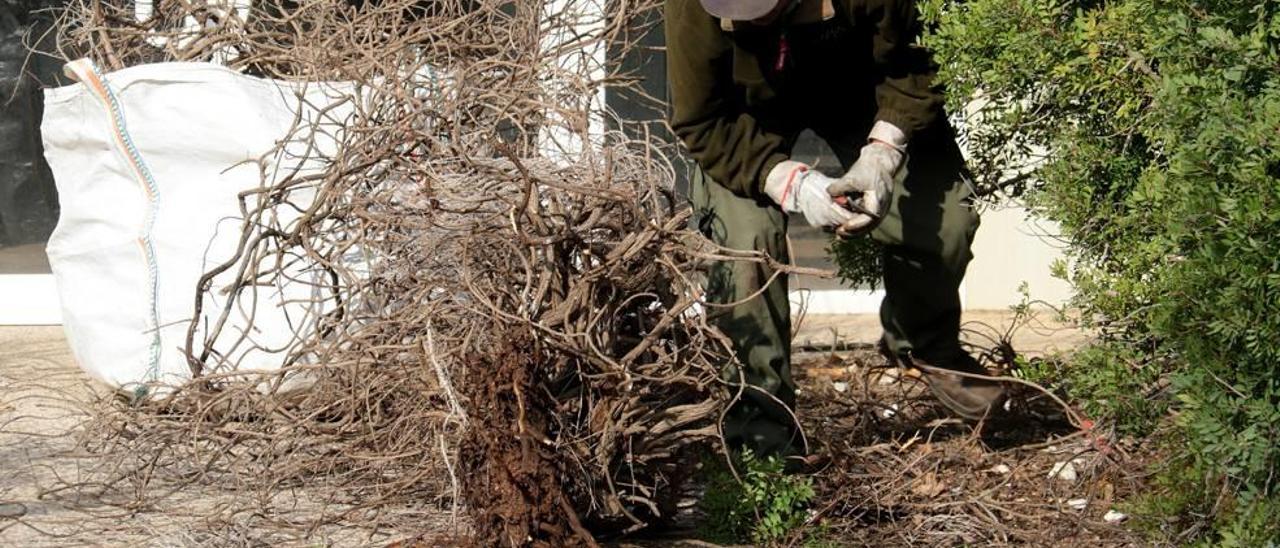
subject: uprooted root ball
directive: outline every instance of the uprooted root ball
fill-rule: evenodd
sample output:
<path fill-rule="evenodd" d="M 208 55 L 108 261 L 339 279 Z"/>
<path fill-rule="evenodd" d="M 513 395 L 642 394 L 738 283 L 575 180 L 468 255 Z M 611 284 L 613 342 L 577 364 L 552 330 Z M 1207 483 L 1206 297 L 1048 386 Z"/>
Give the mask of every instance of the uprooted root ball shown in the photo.
<path fill-rule="evenodd" d="M 87 445 L 105 461 L 90 483 L 103 498 L 136 508 L 155 504 L 200 485 L 232 488 L 234 495 L 201 511 L 207 524 L 254 521 L 305 539 L 327 524 L 364 528 L 372 542 L 382 530 L 425 531 L 418 505 L 455 510 L 462 500 L 480 541 L 506 545 L 591 543 L 590 534 L 634 530 L 668 517 L 688 455 L 718 439 L 718 420 L 729 399 L 719 369 L 730 359 L 729 342 L 700 314 L 699 272 L 708 260 L 773 261 L 759 254 L 716 249 L 686 228 L 690 214 L 673 196 L 674 171 L 661 144 L 601 129 L 606 115 L 592 99 L 603 89 L 632 81 L 606 59 L 626 52 L 660 6 L 656 0 L 626 3 L 579 0 L 556 2 L 477 0 L 422 3 L 406 0 L 350 5 L 337 1 L 258 3 L 245 11 L 217 3 L 156 3 L 153 17 L 139 21 L 132 2 L 75 0 L 64 14 L 60 45 L 69 56 L 87 53 L 110 70 L 152 61 L 215 61 L 245 73 L 280 79 L 348 82 L 332 105 L 307 104 L 294 130 L 262 158 L 262 186 L 243 191 L 242 244 L 233 257 L 208 257 L 212 269 L 191 293 L 198 309 L 202 294 L 225 295 L 227 307 L 194 311 L 187 351 L 195 381 L 160 401 L 105 406 Z M 237 374 L 224 326 L 270 287 L 311 283 L 316 305 L 290 345 L 253 351 L 277 353 L 285 369 L 267 374 Z M 119 485 L 130 485 L 128 501 L 111 495 Z M 309 165 L 293 173 L 280 165 Z"/>

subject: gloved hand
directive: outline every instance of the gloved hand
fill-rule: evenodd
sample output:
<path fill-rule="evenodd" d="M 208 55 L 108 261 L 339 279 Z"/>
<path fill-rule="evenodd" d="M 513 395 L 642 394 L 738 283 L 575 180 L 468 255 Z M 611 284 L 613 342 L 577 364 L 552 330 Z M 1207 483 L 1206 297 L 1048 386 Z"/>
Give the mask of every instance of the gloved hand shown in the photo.
<path fill-rule="evenodd" d="M 810 225 L 821 228 L 832 229 L 857 220 L 854 213 L 836 203 L 832 189 L 839 181 L 814 170 L 802 163 L 788 160 L 780 163 L 767 175 L 765 183 L 765 193 L 787 213 L 802 213 Z"/>
<path fill-rule="evenodd" d="M 858 159 L 847 173 L 828 189 L 835 197 L 848 197 L 850 201 L 844 205 L 854 212 L 854 218 L 837 228 L 837 233 L 842 236 L 852 236 L 867 232 L 874 228 L 889 210 L 895 182 L 905 177 L 906 169 L 904 165 L 905 152 L 883 142 L 874 140 L 862 148 Z"/>

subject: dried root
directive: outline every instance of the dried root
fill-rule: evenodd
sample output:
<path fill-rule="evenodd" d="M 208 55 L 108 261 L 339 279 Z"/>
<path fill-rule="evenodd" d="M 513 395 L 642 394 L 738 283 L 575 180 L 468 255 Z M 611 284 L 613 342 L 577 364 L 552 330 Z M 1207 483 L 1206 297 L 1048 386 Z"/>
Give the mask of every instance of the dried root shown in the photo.
<path fill-rule="evenodd" d="M 193 301 L 212 291 L 229 296 L 227 307 L 195 311 L 187 349 L 194 380 L 162 400 L 104 406 L 87 447 L 111 463 L 100 471 L 97 493 L 115 504 L 150 506 L 181 490 L 212 484 L 244 494 L 208 510 L 205 521 L 218 524 L 248 512 L 300 539 L 329 524 L 362 527 L 373 541 L 385 530 L 426 533 L 415 505 L 466 511 L 476 540 L 486 545 L 592 545 L 594 533 L 632 531 L 668 517 L 689 455 L 719 440 L 718 419 L 731 397 L 719 371 L 731 358 L 728 344 L 699 311 L 699 268 L 711 259 L 771 262 L 766 256 L 716 249 L 686 229 L 689 213 L 672 194 L 674 175 L 661 144 L 604 131 L 605 112 L 594 100 L 604 88 L 629 81 L 603 61 L 605 51 L 624 52 L 660 3 L 569 0 L 554 3 L 483 0 L 344 2 L 255 2 L 251 9 L 220 2 L 155 2 L 153 14 L 139 21 L 133 2 L 73 0 L 63 19 L 61 43 L 67 57 L 88 54 L 111 70 L 152 61 L 215 61 L 244 72 L 278 79 L 352 82 L 354 91 L 331 105 L 308 105 L 335 118 L 329 125 L 302 122 L 261 164 L 305 161 L 322 168 L 281 174 L 265 169 L 262 187 L 242 193 L 243 235 L 236 256 L 210 258 L 215 267 L 193 290 Z M 224 332 L 263 289 L 283 284 L 311 284 L 317 310 L 285 348 L 255 349 L 278 353 L 285 368 L 275 373 L 237 372 L 229 344 L 252 344 Z"/>

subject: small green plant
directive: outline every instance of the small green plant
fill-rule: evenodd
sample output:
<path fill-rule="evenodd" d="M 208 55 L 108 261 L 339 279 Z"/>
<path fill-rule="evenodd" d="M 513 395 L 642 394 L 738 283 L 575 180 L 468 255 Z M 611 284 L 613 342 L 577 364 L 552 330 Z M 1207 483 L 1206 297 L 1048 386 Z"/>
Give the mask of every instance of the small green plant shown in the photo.
<path fill-rule="evenodd" d="M 805 530 L 800 546 L 803 548 L 840 548 L 847 545 L 847 543 L 842 542 L 836 537 L 834 532 L 824 523 L 820 523 Z"/>
<path fill-rule="evenodd" d="M 782 540 L 804 524 L 807 516 L 807 509 L 815 494 L 811 477 L 784 474 L 784 461 L 774 456 L 759 458 L 746 448 L 736 460 L 741 474 L 741 482 L 717 459 L 707 459 L 704 464 L 708 470 L 708 486 L 701 505 L 707 517 L 699 529 L 704 540 L 720 543 L 750 542 L 757 545 L 763 545 Z"/>
<path fill-rule="evenodd" d="M 869 237 L 859 237 L 847 239 L 832 238 L 827 251 L 836 264 L 838 276 L 847 284 L 856 287 L 875 290 L 881 284 L 883 273 L 883 261 L 884 245 Z"/>

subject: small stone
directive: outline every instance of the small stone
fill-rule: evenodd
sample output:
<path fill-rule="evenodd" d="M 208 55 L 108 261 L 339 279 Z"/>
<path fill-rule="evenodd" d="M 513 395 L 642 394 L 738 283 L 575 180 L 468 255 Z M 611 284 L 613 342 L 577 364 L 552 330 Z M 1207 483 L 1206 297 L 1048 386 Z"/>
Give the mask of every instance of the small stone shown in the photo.
<path fill-rule="evenodd" d="M 0 503 L 0 519 L 15 519 L 24 516 L 27 512 L 26 506 L 20 503 Z"/>
<path fill-rule="evenodd" d="M 1114 510 L 1110 510 L 1103 516 L 1103 520 L 1108 523 L 1118 523 L 1126 520 L 1129 517 L 1125 514 Z"/>
<path fill-rule="evenodd" d="M 833 382 L 833 387 L 837 392 L 842 393 L 847 392 L 849 388 L 849 384 L 846 382 Z"/>
<path fill-rule="evenodd" d="M 1054 464 L 1048 476 L 1050 478 L 1056 478 L 1063 481 L 1070 482 L 1076 481 L 1078 477 L 1075 467 L 1071 462 L 1059 462 Z"/>
<path fill-rule="evenodd" d="M 1002 475 L 1006 475 L 1011 473 L 1011 468 L 1007 465 L 1003 464 L 999 464 L 991 468 L 990 471 L 994 473 Z"/>
<path fill-rule="evenodd" d="M 1084 510 L 1088 505 L 1088 499 L 1072 499 L 1067 502 L 1068 506 L 1076 510 Z"/>
<path fill-rule="evenodd" d="M 882 416 L 887 419 L 892 417 L 897 414 L 898 406 L 896 403 L 890 405 L 888 409 L 886 409 L 882 412 Z"/>

